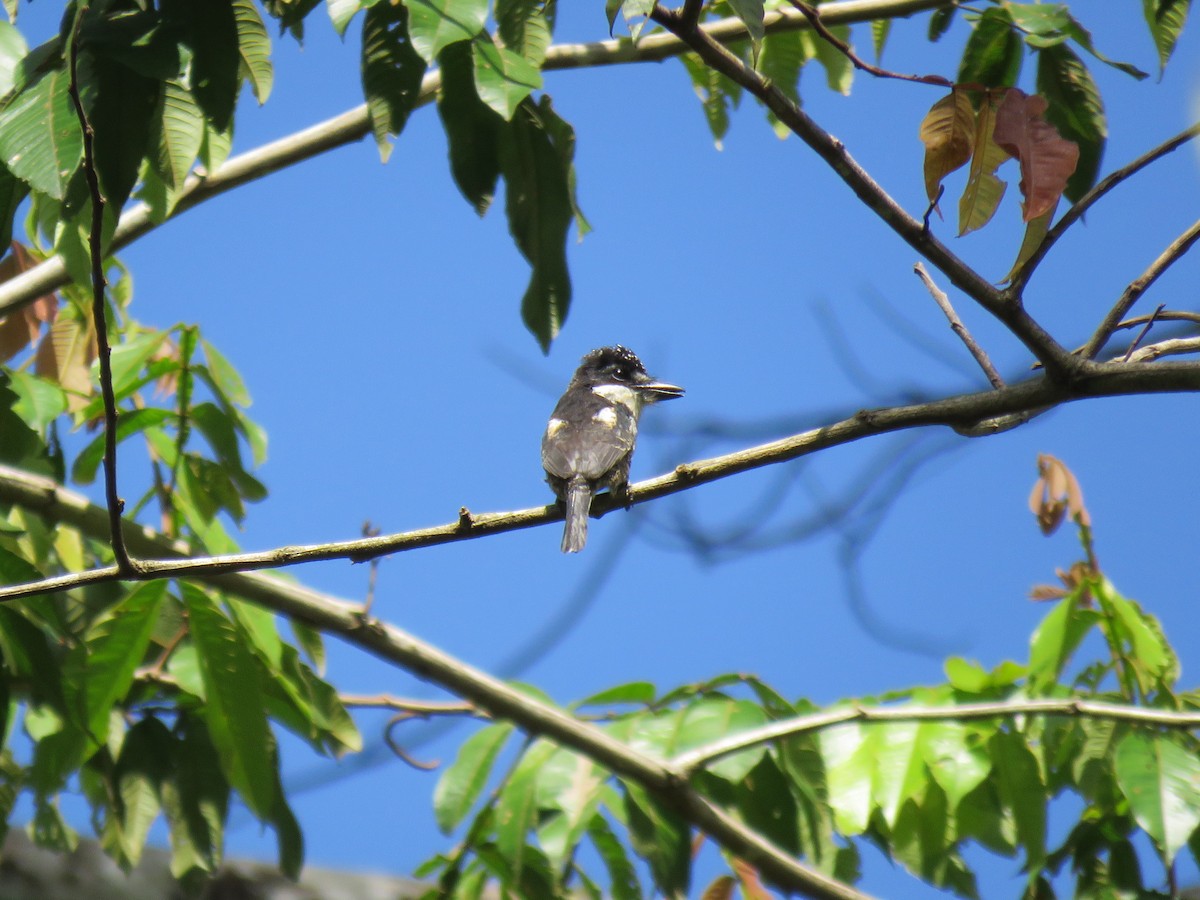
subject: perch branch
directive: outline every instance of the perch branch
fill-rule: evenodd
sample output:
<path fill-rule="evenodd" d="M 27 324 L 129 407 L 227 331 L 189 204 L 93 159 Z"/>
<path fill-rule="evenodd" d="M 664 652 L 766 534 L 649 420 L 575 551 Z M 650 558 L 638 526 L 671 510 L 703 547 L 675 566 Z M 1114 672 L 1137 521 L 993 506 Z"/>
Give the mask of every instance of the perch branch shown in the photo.
<path fill-rule="evenodd" d="M 949 321 L 951 329 L 956 333 L 983 371 L 993 387 L 999 389 L 1004 387 L 1005 383 L 985 352 L 978 344 L 958 316 L 945 292 L 941 291 L 934 282 L 922 264 L 919 262 L 914 265 L 914 270 Z"/>

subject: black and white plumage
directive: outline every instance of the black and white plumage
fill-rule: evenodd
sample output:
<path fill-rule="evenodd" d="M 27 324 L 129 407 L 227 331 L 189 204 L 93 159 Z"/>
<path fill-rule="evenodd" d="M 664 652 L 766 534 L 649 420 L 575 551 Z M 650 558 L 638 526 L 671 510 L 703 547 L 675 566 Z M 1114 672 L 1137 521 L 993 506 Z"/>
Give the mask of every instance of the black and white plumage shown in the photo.
<path fill-rule="evenodd" d="M 549 484 L 566 506 L 566 519 L 561 547 L 564 552 L 579 552 L 586 542 L 588 518 L 592 496 L 603 486 L 620 495 L 627 491 L 630 465 L 636 441 L 639 416 L 646 404 L 681 396 L 685 392 L 680 387 L 653 380 L 633 351 L 619 345 L 595 350 L 586 354 L 553 412 L 542 440 L 542 460 Z"/>

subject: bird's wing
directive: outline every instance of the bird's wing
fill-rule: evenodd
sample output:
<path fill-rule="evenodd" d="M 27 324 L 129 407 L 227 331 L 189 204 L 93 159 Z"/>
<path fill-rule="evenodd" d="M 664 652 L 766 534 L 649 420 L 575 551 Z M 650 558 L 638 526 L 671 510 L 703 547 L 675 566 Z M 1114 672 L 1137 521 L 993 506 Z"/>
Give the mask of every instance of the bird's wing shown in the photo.
<path fill-rule="evenodd" d="M 636 434 L 636 421 L 631 413 L 622 407 L 599 402 L 586 418 L 568 418 L 552 417 L 542 444 L 543 466 L 551 474 L 565 480 L 579 474 L 591 481 L 599 481 L 624 457 L 632 451 Z"/>

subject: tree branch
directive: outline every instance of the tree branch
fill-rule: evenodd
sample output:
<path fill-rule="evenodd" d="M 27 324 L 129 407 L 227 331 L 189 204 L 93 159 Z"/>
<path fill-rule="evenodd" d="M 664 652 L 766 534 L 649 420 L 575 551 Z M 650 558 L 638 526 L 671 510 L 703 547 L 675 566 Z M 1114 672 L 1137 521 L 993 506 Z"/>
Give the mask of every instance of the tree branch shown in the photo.
<path fill-rule="evenodd" d="M 947 318 L 951 328 L 958 336 L 981 368 L 993 387 L 998 390 L 1006 385 L 984 350 L 980 347 L 956 313 L 947 295 L 937 287 L 920 261 L 914 267 L 914 271 L 922 281 L 939 307 Z"/>
<path fill-rule="evenodd" d="M 1100 324 L 1081 352 L 1082 357 L 1092 360 L 1104 346 L 1123 318 L 1146 290 L 1200 238 L 1200 221 L 1199 219 L 1165 249 L 1138 278 L 1131 282 Z"/>
<path fill-rule="evenodd" d="M 122 532 L 122 514 L 125 502 L 119 498 L 117 476 L 117 425 L 118 415 L 112 381 L 111 352 L 108 337 L 105 292 L 107 281 L 104 269 L 103 224 L 106 201 L 100 186 L 95 156 L 95 133 L 87 117 L 81 97 L 78 78 L 78 64 L 81 23 L 91 8 L 85 3 L 77 8 L 68 47 L 69 94 L 81 130 L 83 155 L 82 166 L 91 204 L 91 219 L 88 240 L 92 297 L 92 310 L 98 350 L 99 378 L 104 410 L 104 451 L 103 463 L 110 541 L 118 569 L 127 573 L 132 569 Z"/>
<path fill-rule="evenodd" d="M 1062 216 L 1056 224 L 1049 230 L 1039 246 L 1012 279 L 1005 293 L 1014 302 L 1018 301 L 1034 271 L 1053 246 L 1074 223 L 1082 218 L 1091 207 L 1111 190 L 1142 169 L 1200 135 L 1200 122 L 1166 141 L 1102 179 Z"/>
<path fill-rule="evenodd" d="M 1025 345 L 1054 379 L 1075 378 L 1080 367 L 1080 360 L 1069 353 L 1018 304 L 1010 301 L 928 231 L 920 220 L 907 213 L 851 156 L 843 143 L 818 126 L 796 103 L 768 80 L 700 28 L 689 27 L 673 12 L 659 5 L 650 13 L 653 19 L 690 46 L 705 64 L 729 78 L 762 102 L 794 133 L 834 170 L 861 201 L 900 237 L 949 278 L 952 283 L 1000 321 Z"/>
<path fill-rule="evenodd" d="M 189 176 L 171 218 L 231 189 L 336 148 L 361 140 L 371 132 L 366 104 L 228 160 L 216 172 Z M 673 34 L 653 34 L 634 42 L 625 39 L 550 46 L 543 67 L 544 71 L 661 61 L 689 51 L 690 47 Z M 34 267 L 0 285 L 0 317 L 7 314 L 70 282 L 62 257 L 55 254 Z M 844 0 L 822 5 L 822 19 L 829 24 L 848 24 L 882 18 L 900 18 L 951 4 L 955 0 Z M 110 251 L 115 252 L 158 227 L 145 204 L 139 204 L 123 213 L 113 236 Z M 702 32 L 723 43 L 747 38 L 746 24 L 735 16 L 700 25 Z M 782 9 L 765 13 L 763 26 L 768 33 L 809 28 L 807 20 L 797 11 Z M 435 70 L 424 77 L 415 107 L 427 105 L 440 89 L 441 73 Z"/>
<path fill-rule="evenodd" d="M 946 425 L 966 434 L 992 434 L 1001 428 L 978 429 L 981 424 L 1012 414 L 1036 412 L 1065 402 L 1091 397 L 1200 390 L 1200 362 L 1181 362 L 1146 365 L 1083 362 L 1083 368 L 1069 388 L 1041 376 L 996 390 L 954 396 L 924 403 L 861 411 L 842 421 L 732 453 L 680 465 L 671 473 L 631 485 L 628 505 L 641 503 L 750 470 L 787 461 L 867 437 L 921 426 Z M 0 587 L 0 601 L 47 594 L 98 583 L 189 577 L 224 585 L 223 575 L 343 558 L 358 563 L 386 555 L 562 521 L 563 510 L 556 504 L 507 512 L 472 514 L 464 508 L 452 523 L 390 535 L 203 558 L 188 558 L 189 548 L 182 542 L 159 543 L 151 530 L 129 524 L 129 546 L 155 546 L 172 558 L 133 560 L 131 572 L 112 566 L 51 577 L 32 583 Z M 85 499 L 45 478 L 0 466 L 0 500 L 19 504 L 77 527 L 94 524 L 98 512 Z M 598 517 L 627 505 L 602 493 L 593 503 L 593 514 Z"/>
<path fill-rule="evenodd" d="M 730 736 L 672 757 L 669 766 L 690 776 L 718 759 L 749 748 L 851 722 L 921 721 L 934 720 L 963 721 L 985 718 L 1005 718 L 1020 715 L 1058 716 L 1103 719 L 1169 728 L 1200 729 L 1200 712 L 1182 712 L 1092 701 L 1047 699 L 991 702 L 932 707 L 918 706 L 861 706 L 830 710 L 775 722 Z"/>

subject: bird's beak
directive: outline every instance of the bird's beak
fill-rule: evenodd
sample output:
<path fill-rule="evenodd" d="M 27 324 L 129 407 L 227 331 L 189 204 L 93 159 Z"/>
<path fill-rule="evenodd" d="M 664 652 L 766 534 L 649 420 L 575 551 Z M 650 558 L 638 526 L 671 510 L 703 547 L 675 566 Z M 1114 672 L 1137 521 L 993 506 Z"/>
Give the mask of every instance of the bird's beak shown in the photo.
<path fill-rule="evenodd" d="M 649 381 L 636 386 L 646 402 L 654 402 L 681 397 L 685 393 L 684 388 L 671 384 L 653 381 Z"/>

